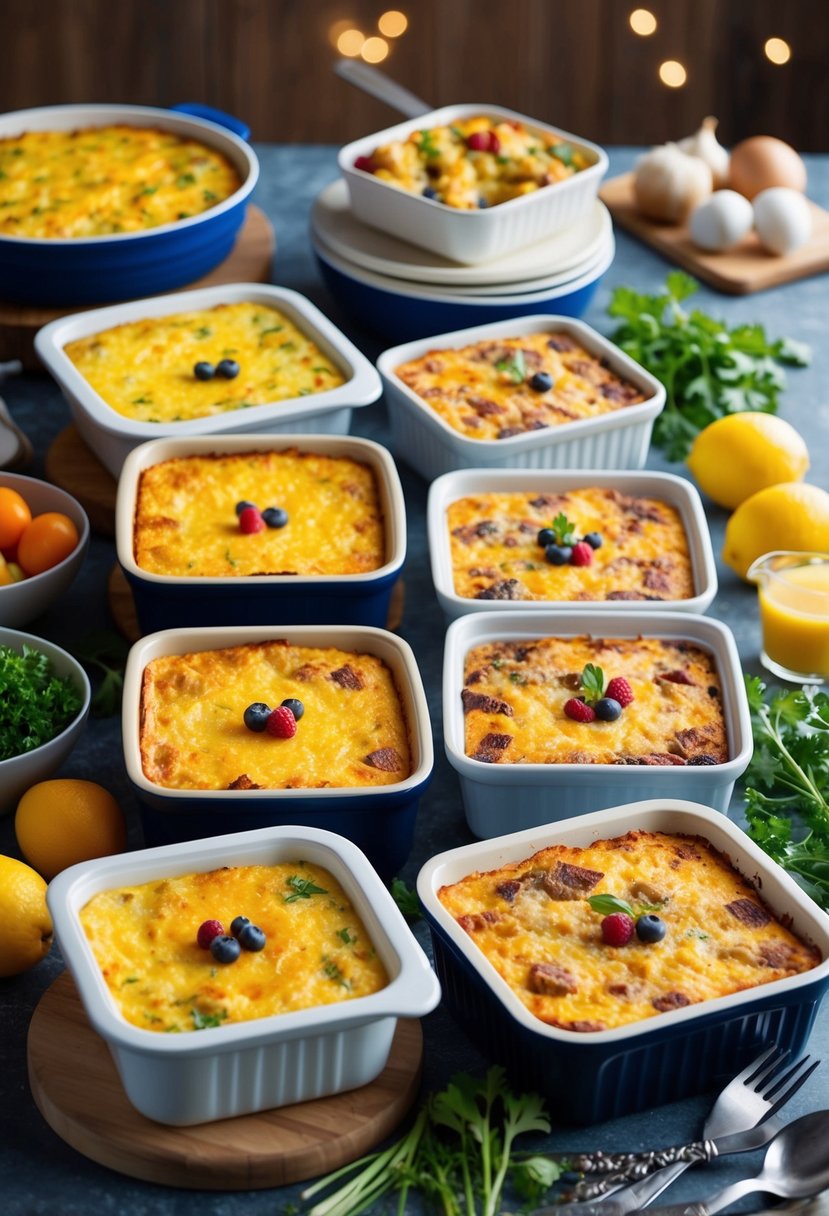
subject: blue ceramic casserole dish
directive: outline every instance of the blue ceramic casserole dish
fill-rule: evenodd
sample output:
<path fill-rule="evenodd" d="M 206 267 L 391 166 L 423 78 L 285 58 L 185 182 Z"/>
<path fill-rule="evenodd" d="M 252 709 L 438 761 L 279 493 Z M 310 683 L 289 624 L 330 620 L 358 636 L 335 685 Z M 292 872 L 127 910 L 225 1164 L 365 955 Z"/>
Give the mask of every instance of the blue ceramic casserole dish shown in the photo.
<path fill-rule="evenodd" d="M 218 265 L 231 251 L 259 174 L 258 160 L 247 142 L 248 128 L 235 119 L 209 107 L 188 104 L 170 109 L 125 105 L 93 104 L 44 107 L 0 115 L 0 139 L 13 137 L 29 130 L 65 130 L 122 123 L 166 130 L 201 141 L 224 154 L 238 170 L 242 184 L 232 195 L 205 213 L 138 232 L 74 239 L 56 239 L 0 236 L 0 298 L 20 303 L 62 306 L 101 303 L 158 294 L 197 280 Z"/>

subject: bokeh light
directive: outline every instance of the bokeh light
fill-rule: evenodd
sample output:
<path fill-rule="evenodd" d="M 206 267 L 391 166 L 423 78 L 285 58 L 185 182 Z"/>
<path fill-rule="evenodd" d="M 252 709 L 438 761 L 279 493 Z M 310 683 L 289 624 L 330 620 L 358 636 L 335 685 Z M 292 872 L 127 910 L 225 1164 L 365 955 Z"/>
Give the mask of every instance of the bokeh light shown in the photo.
<path fill-rule="evenodd" d="M 356 57 L 360 55 L 363 49 L 366 39 L 362 32 L 354 28 L 349 28 L 342 32 L 338 38 L 336 43 L 337 49 L 343 56 L 350 57 Z"/>
<path fill-rule="evenodd" d="M 667 60 L 662 63 L 659 68 L 659 77 L 663 84 L 672 88 L 680 88 L 687 82 L 687 73 L 685 68 L 680 62 L 673 60 Z"/>
<path fill-rule="evenodd" d="M 359 53 L 363 60 L 369 63 L 379 63 L 387 57 L 389 52 L 389 48 L 388 44 L 384 38 L 374 36 L 366 39 L 363 44 Z"/>
<path fill-rule="evenodd" d="M 328 39 L 331 45 L 336 48 L 338 44 L 338 41 L 342 34 L 349 30 L 354 28 L 354 24 L 353 19 L 341 19 L 330 25 L 328 29 Z"/>
<path fill-rule="evenodd" d="M 780 38 L 774 37 L 768 39 L 764 45 L 764 51 L 768 59 L 773 63 L 777 65 L 781 65 L 787 63 L 791 57 L 791 47 L 786 41 Z"/>
<path fill-rule="evenodd" d="M 405 14 L 398 10 L 389 10 L 381 15 L 378 21 L 378 28 L 381 34 L 388 38 L 395 38 L 400 36 L 405 32 L 408 27 L 408 19 Z"/>
<path fill-rule="evenodd" d="M 637 9 L 632 11 L 629 17 L 629 24 L 634 33 L 644 37 L 651 35 L 656 31 L 657 23 L 655 16 L 648 9 Z"/>

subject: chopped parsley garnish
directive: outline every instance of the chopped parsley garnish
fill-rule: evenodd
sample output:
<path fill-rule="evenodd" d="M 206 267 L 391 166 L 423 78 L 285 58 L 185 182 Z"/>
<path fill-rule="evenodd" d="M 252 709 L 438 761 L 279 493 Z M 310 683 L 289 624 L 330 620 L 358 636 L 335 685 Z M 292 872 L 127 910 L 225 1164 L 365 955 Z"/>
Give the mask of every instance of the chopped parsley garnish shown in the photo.
<path fill-rule="evenodd" d="M 0 761 L 29 752 L 54 738 L 63 731 L 78 714 L 84 701 L 79 689 L 70 677 L 57 678 L 50 659 L 37 649 L 24 644 L 19 652 L 11 647 L 0 645 Z"/>
<path fill-rule="evenodd" d="M 559 160 L 568 167 L 572 166 L 574 162 L 574 156 L 572 147 L 568 144 L 564 143 L 548 146 L 548 152 Z"/>
<path fill-rule="evenodd" d="M 323 956 L 323 965 L 322 969 L 325 976 L 345 989 L 351 991 L 352 987 L 351 983 L 344 975 L 340 968 L 334 960 Z"/>
<path fill-rule="evenodd" d="M 437 158 L 440 154 L 440 150 L 435 142 L 433 132 L 427 129 L 420 130 L 420 149 L 424 155 L 430 158 Z"/>
<path fill-rule="evenodd" d="M 519 349 L 514 352 L 511 356 L 500 360 L 495 364 L 496 370 L 504 373 L 510 376 L 515 383 L 522 383 L 526 377 L 526 364 L 523 351 Z"/>
<path fill-rule="evenodd" d="M 193 173 L 184 173 L 179 176 L 176 182 L 176 186 L 181 189 L 185 188 L 186 186 L 194 184 L 196 179 Z"/>
<path fill-rule="evenodd" d="M 202 326 L 195 330 L 193 336 L 198 339 L 203 339 L 211 336 L 212 332 L 211 328 L 207 326 Z"/>
<path fill-rule="evenodd" d="M 301 877 L 297 875 L 293 875 L 286 879 L 286 885 L 291 888 L 292 894 L 283 897 L 283 902 L 289 903 L 302 899 L 308 899 L 317 894 L 328 894 L 328 890 L 315 884 L 311 879 Z"/>
<path fill-rule="evenodd" d="M 353 945 L 357 940 L 357 936 L 351 933 L 350 929 L 346 926 L 336 932 L 336 936 L 341 939 L 345 945 Z"/>
<path fill-rule="evenodd" d="M 194 1029 L 199 1030 L 217 1027 L 221 1025 L 223 1021 L 227 1019 L 227 1011 L 223 1010 L 215 1014 L 206 1014 L 194 1008 L 191 1011 Z"/>

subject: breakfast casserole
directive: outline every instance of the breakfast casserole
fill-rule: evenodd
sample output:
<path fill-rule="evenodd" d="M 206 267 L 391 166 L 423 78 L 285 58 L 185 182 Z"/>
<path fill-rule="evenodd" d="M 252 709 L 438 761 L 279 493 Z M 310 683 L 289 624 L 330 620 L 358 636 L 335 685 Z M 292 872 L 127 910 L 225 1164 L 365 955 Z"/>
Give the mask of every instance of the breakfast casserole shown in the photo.
<path fill-rule="evenodd" d="M 721 764 L 729 758 L 720 679 L 713 656 L 696 644 L 642 637 L 617 639 L 579 636 L 489 643 L 472 648 L 465 656 L 462 697 L 466 755 L 487 764 L 601 764 L 671 766 Z M 609 702 L 607 720 L 601 702 Z"/>
<path fill-rule="evenodd" d="M 473 873 L 437 891 L 439 900 L 529 1011 L 547 1025 L 578 1032 L 599 1032 L 808 971 L 821 961 L 819 952 L 796 937 L 773 916 L 756 891 L 708 841 L 700 837 L 633 830 L 615 839 L 601 839 L 583 848 L 555 844 L 522 861 L 488 872 Z M 608 911 L 618 906 L 628 911 Z"/>
<path fill-rule="evenodd" d="M 106 405 L 122 416 L 141 422 L 165 423 L 189 420 L 325 392 L 346 382 L 340 367 L 282 312 L 264 304 L 244 301 L 201 310 L 139 319 L 67 343 L 63 352 Z"/>
<path fill-rule="evenodd" d="M 339 882 L 325 868 L 301 860 L 270 865 L 231 866 L 96 893 L 80 912 L 80 921 L 118 1011 L 132 1024 L 158 1033 L 191 1031 L 336 1003 L 377 992 L 388 984 L 388 977 L 363 924 Z"/>
<path fill-rule="evenodd" d="M 657 499 L 588 486 L 561 492 L 489 492 L 465 496 L 449 504 L 446 514 L 455 594 L 470 599 L 508 601 L 549 600 L 561 601 L 678 600 L 694 596 L 694 582 L 685 529 L 678 509 Z"/>
<path fill-rule="evenodd" d="M 385 561 L 386 544 L 384 522 L 375 475 L 371 467 L 354 459 L 290 450 L 183 456 L 165 460 L 140 472 L 134 526 L 134 557 L 139 568 L 153 574 L 194 577 L 237 577 L 274 574 L 324 575 L 365 573 L 378 569 Z M 261 530 L 245 533 L 239 507 L 244 503 L 257 504 L 264 521 Z"/>
<path fill-rule="evenodd" d="M 408 778 L 412 772 L 408 726 L 394 677 L 384 662 L 376 656 L 328 647 L 305 647 L 277 640 L 154 658 L 144 668 L 140 712 L 140 752 L 143 773 L 149 781 L 166 788 L 189 790 L 239 790 L 365 787 L 390 785 Z M 292 704 L 293 737 L 275 737 L 261 725 L 247 726 L 246 709 L 256 706 L 274 707 L 275 714 L 286 701 Z"/>
<path fill-rule="evenodd" d="M 119 124 L 62 131 L 32 131 L 0 140 L 0 234 L 27 238 L 81 238 L 139 232 L 203 213 L 232 195 L 242 185 L 238 172 L 222 153 L 196 140 L 164 130 Z"/>
<path fill-rule="evenodd" d="M 495 440 L 611 413 L 646 400 L 644 393 L 612 371 L 605 360 L 589 352 L 566 332 L 540 332 L 522 336 L 485 339 L 457 349 L 434 349 L 395 368 L 395 375 L 449 426 L 470 439 Z"/>

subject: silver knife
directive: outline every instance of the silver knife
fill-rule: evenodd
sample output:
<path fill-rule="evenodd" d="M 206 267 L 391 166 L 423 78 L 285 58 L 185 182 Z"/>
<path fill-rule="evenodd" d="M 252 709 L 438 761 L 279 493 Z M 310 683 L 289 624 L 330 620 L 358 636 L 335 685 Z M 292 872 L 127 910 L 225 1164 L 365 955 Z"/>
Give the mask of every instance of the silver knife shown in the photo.
<path fill-rule="evenodd" d="M 630 1205 L 615 1204 L 611 1198 L 593 1203 L 559 1204 L 536 1209 L 530 1216 L 626 1216 L 631 1210 Z M 829 1191 L 825 1191 L 810 1199 L 791 1201 L 753 1214 L 753 1216 L 814 1216 L 829 1216 Z M 695 1216 L 699 1209 L 695 1203 L 687 1203 L 647 1208 L 649 1216 Z"/>

